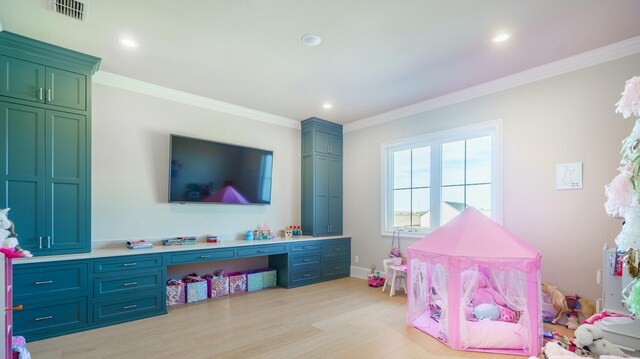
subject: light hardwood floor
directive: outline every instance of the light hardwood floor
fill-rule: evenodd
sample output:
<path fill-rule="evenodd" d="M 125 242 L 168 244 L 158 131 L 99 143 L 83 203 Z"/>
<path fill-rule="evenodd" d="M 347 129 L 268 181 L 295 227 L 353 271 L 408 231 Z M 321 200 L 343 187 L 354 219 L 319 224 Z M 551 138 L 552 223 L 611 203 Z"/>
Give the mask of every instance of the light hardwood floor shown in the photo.
<path fill-rule="evenodd" d="M 506 359 L 527 357 L 461 352 L 454 351 L 420 331 L 406 326 L 406 297 L 403 293 L 390 298 L 388 294 L 367 286 L 364 280 L 351 278 L 337 280 L 293 289 L 275 288 L 171 308 L 166 315 L 30 343 L 28 345 L 34 359 L 71 358 L 77 359 L 162 358 L 413 358 L 493 358 Z"/>

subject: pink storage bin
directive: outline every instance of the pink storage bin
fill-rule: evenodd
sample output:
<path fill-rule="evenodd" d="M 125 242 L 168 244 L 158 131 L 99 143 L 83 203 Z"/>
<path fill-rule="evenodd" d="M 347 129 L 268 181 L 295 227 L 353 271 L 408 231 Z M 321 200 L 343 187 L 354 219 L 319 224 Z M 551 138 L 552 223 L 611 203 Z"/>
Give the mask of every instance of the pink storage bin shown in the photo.
<path fill-rule="evenodd" d="M 229 282 L 229 294 L 233 294 L 245 292 L 247 291 L 247 277 L 245 273 L 239 272 L 233 272 L 228 274 Z"/>
<path fill-rule="evenodd" d="M 229 277 L 225 276 L 212 276 L 210 277 L 206 277 L 208 288 L 208 294 L 209 298 L 214 298 L 229 295 Z"/>
<path fill-rule="evenodd" d="M 168 281 L 166 289 L 166 303 L 167 307 L 178 305 L 186 303 L 186 292 L 185 283 L 181 281 Z"/>

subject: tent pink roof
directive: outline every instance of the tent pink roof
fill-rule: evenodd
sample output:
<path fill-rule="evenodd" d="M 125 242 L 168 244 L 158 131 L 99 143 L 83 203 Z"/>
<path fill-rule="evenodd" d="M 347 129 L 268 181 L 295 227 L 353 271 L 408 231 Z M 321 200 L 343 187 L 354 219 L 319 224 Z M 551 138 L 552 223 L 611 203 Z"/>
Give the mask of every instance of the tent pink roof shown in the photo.
<path fill-rule="evenodd" d="M 449 222 L 409 247 L 407 251 L 409 257 L 421 257 L 425 256 L 432 257 L 458 257 L 471 258 L 485 263 L 508 260 L 513 261 L 535 262 L 539 268 L 541 256 L 539 251 L 527 243 L 507 231 L 501 226 L 474 208 L 470 207 Z"/>
<path fill-rule="evenodd" d="M 226 185 L 217 192 L 206 197 L 201 200 L 204 202 L 214 202 L 231 203 L 248 204 L 249 202 L 245 197 L 240 194 L 237 190 L 230 185 Z"/>

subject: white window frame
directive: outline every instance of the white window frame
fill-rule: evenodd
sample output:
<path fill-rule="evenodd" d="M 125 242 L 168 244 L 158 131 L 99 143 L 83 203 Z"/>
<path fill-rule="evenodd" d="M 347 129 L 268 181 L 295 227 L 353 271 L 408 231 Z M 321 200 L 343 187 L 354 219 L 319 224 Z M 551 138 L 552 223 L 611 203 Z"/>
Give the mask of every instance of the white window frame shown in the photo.
<path fill-rule="evenodd" d="M 503 223 L 502 178 L 502 120 L 499 119 L 418 136 L 381 144 L 381 180 L 381 235 L 390 237 L 395 229 L 401 229 L 402 237 L 415 238 L 420 238 L 440 227 L 441 170 L 441 147 L 443 143 L 451 142 L 489 135 L 493 136 L 492 149 L 492 175 L 491 182 L 492 186 L 491 211 L 493 220 L 500 224 Z M 396 228 L 392 226 L 392 210 L 393 172 L 393 152 L 424 146 L 430 146 L 431 159 L 430 180 L 430 193 L 431 223 L 437 224 L 431 228 L 423 230 L 415 228 Z"/>

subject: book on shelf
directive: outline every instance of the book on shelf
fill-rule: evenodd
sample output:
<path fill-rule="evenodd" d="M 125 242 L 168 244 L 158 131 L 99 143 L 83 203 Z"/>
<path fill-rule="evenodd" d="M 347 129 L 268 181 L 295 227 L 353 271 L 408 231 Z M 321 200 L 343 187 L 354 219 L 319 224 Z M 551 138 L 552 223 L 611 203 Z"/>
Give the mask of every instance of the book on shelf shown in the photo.
<path fill-rule="evenodd" d="M 146 240 L 130 240 L 132 241 L 127 241 L 127 248 L 132 249 L 148 249 L 153 247 L 153 244 L 145 241 Z"/>

